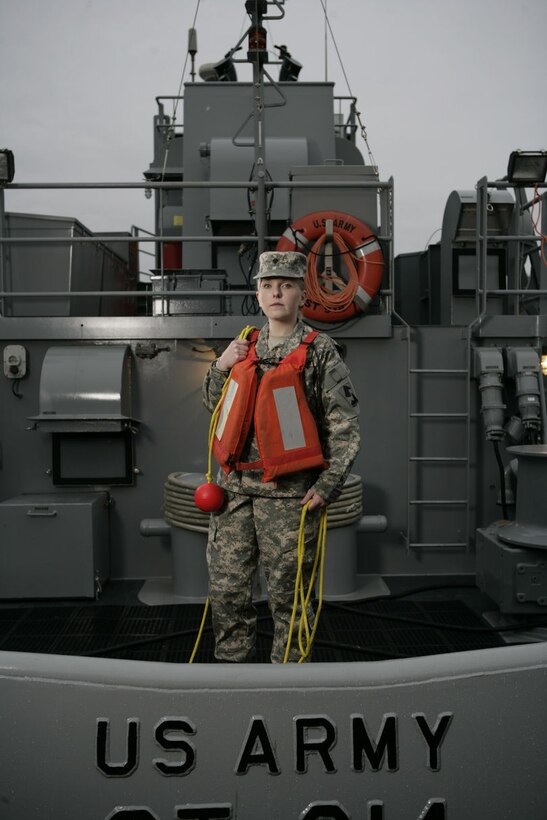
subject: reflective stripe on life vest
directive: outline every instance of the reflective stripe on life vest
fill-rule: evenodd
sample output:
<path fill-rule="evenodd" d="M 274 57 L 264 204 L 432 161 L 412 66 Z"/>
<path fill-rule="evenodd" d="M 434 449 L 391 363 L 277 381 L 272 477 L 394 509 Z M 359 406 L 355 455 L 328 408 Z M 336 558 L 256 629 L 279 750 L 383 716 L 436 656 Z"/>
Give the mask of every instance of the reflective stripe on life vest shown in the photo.
<path fill-rule="evenodd" d="M 306 445 L 304 430 L 299 413 L 296 392 L 294 386 L 287 386 L 275 389 L 272 391 L 282 438 L 284 450 L 289 451 Z"/>

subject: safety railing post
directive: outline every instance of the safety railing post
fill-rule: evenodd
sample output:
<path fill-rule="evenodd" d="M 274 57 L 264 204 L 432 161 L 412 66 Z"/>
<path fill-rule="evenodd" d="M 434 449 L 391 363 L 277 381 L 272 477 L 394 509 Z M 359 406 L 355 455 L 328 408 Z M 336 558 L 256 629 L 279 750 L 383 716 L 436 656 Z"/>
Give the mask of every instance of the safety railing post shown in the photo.
<path fill-rule="evenodd" d="M 5 208 L 4 189 L 0 185 L 0 240 L 1 240 L 7 235 L 5 219 Z M 0 242 L 0 292 L 4 293 L 5 287 L 5 259 L 6 249 L 4 243 Z M 5 316 L 4 303 L 4 298 L 0 297 L 0 316 Z"/>
<path fill-rule="evenodd" d="M 488 226 L 487 222 L 488 214 L 488 198 L 487 177 L 482 177 L 477 184 L 476 225 L 476 312 L 477 316 L 486 312 L 487 296 L 487 238 Z"/>

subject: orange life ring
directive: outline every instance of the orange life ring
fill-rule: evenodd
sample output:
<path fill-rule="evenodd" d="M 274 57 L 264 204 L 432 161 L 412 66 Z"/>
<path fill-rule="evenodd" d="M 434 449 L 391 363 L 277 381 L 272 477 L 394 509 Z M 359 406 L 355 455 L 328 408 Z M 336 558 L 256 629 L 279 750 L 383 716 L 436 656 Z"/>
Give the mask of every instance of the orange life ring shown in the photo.
<path fill-rule="evenodd" d="M 298 251 L 307 255 L 306 285 L 307 297 L 302 313 L 308 318 L 327 323 L 348 320 L 366 309 L 381 286 L 384 268 L 384 257 L 378 239 L 367 225 L 351 215 L 336 211 L 316 211 L 300 217 L 286 230 L 277 243 L 276 251 Z M 333 252 L 335 257 L 343 254 L 347 280 L 335 273 L 328 276 L 318 270 L 318 260 L 321 250 L 327 239 L 326 232 L 327 219 L 333 221 Z"/>

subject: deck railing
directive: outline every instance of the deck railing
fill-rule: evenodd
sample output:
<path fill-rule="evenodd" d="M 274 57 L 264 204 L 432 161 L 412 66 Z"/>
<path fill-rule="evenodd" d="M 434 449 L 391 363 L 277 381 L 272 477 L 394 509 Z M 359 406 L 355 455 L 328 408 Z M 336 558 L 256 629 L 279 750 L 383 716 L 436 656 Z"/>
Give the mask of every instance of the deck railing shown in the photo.
<path fill-rule="evenodd" d="M 9 246 L 24 245 L 94 244 L 105 243 L 109 245 L 135 243 L 140 246 L 152 243 L 164 244 L 179 241 L 185 243 L 205 242 L 213 245 L 240 242 L 260 244 L 277 242 L 279 235 L 211 235 L 191 236 L 182 233 L 176 236 L 150 233 L 134 227 L 130 236 L 124 234 L 54 237 L 18 237 L 8 236 L 5 229 L 5 191 L 44 190 L 121 190 L 144 189 L 158 190 L 213 189 L 246 189 L 251 193 L 257 190 L 258 181 L 158 181 L 146 180 L 138 182 L 66 182 L 12 183 L 0 189 L 0 299 L 11 298 L 51 298 L 134 297 L 138 299 L 160 298 L 168 303 L 170 299 L 180 298 L 180 293 L 167 289 L 163 281 L 165 274 L 162 253 L 159 271 L 162 278 L 159 290 L 134 290 L 112 291 L 105 290 L 73 291 L 14 291 L 6 288 L 5 248 Z M 277 189 L 288 189 L 292 190 L 304 188 L 369 189 L 377 190 L 380 196 L 380 223 L 385 230 L 376 238 L 387 248 L 387 286 L 379 292 L 384 297 L 386 313 L 391 313 L 394 283 L 393 178 L 386 181 L 337 180 L 329 181 L 267 181 L 263 184 L 268 192 Z M 254 296 L 254 290 L 239 288 L 222 292 L 218 290 L 184 290 L 184 297 L 217 298 L 222 294 L 230 296 Z"/>

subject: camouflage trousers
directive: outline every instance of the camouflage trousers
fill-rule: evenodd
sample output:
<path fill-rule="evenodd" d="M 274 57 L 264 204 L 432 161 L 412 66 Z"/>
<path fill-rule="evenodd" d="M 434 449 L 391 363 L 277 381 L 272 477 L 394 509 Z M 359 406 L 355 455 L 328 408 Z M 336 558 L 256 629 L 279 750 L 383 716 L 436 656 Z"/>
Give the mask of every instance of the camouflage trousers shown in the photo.
<path fill-rule="evenodd" d="M 274 624 L 274 637 L 270 656 L 273 663 L 283 663 L 293 607 L 295 581 L 297 572 L 297 548 L 302 508 L 299 498 L 275 498 L 228 493 L 227 502 L 220 513 L 211 515 L 207 552 L 209 576 L 209 593 L 215 642 L 215 656 L 217 660 L 235 662 L 253 662 L 256 639 L 256 614 L 252 598 L 254 578 L 260 558 L 267 586 L 269 605 Z M 304 590 L 307 590 L 314 562 L 320 511 L 315 510 L 306 514 L 304 528 L 305 545 L 303 567 Z M 297 628 L 300 618 L 300 606 L 297 611 L 289 661 L 297 662 L 301 654 L 298 647 Z M 307 613 L 310 627 L 313 623 L 313 611 L 310 603 Z"/>

